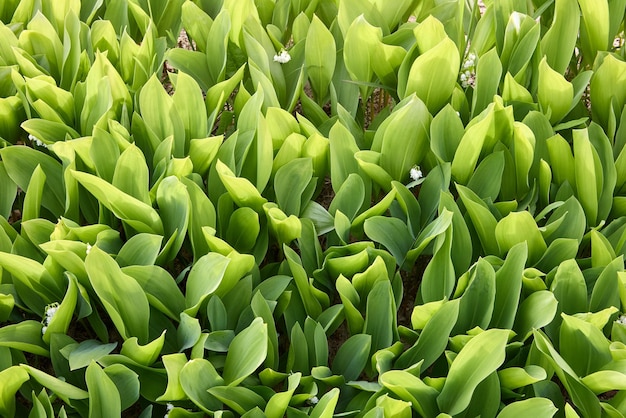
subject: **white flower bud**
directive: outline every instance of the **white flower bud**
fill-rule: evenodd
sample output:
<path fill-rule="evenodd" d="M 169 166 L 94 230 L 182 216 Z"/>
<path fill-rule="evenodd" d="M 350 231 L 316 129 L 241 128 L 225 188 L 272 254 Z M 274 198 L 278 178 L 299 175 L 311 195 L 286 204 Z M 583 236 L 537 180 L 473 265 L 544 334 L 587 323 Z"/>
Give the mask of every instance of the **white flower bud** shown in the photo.
<path fill-rule="evenodd" d="M 291 57 L 287 51 L 283 49 L 279 54 L 275 55 L 274 56 L 273 61 L 282 64 L 289 62 L 291 59 Z"/>

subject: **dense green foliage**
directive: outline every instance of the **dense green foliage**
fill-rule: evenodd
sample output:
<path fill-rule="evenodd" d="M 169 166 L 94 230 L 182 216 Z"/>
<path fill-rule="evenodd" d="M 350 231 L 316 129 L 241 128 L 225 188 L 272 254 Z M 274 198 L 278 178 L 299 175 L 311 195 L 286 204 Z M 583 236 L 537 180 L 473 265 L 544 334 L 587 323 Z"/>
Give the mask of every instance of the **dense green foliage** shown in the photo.
<path fill-rule="evenodd" d="M 0 413 L 1 417 L 202 417 L 332 417 L 626 417 L 626 49 L 622 46 L 626 0 L 492 0 L 483 11 L 471 0 L 3 0 L 0 7 Z M 178 46 L 180 33 L 190 46 Z"/>

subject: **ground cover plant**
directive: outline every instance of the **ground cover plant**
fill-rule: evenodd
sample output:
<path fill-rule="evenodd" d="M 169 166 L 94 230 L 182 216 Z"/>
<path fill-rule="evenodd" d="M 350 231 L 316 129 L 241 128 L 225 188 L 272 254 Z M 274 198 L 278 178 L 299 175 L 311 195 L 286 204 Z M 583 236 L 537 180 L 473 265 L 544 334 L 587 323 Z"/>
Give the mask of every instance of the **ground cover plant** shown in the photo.
<path fill-rule="evenodd" d="M 626 51 L 623 47 L 626 0 L 506 0 L 478 2 L 467 0 L 5 0 L 0 3 L 0 411 L 2 417 L 303 417 L 626 417 L 626 108 Z"/>

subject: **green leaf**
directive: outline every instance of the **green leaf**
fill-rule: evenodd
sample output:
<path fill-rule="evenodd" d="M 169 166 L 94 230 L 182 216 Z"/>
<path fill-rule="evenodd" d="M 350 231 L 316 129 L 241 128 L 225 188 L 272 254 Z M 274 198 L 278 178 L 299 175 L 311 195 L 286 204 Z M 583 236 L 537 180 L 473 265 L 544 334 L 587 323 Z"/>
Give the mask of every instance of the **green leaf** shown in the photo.
<path fill-rule="evenodd" d="M 149 205 L 121 191 L 109 183 L 91 174 L 70 170 L 72 174 L 99 202 L 110 210 L 119 218 L 123 220 L 136 230 L 140 232 L 154 233 L 159 235 L 163 235 L 163 224 L 157 212 Z"/>
<path fill-rule="evenodd" d="M 529 365 L 523 368 L 519 367 L 511 367 L 498 371 L 498 377 L 503 388 L 514 390 L 546 379 L 547 375 L 546 371 L 541 367 L 533 365 Z"/>
<path fill-rule="evenodd" d="M 62 400 L 69 405 L 71 399 L 78 400 L 87 399 L 90 395 L 88 392 L 64 381 L 58 378 L 48 374 L 34 367 L 24 364 L 20 365 L 20 367 L 27 371 L 30 376 L 41 385 L 47 388 L 57 395 Z"/>
<path fill-rule="evenodd" d="M 123 267 L 135 265 L 142 265 L 146 266 L 153 265 L 155 262 L 159 253 L 163 239 L 163 236 L 144 233 L 140 233 L 127 240 L 118 253 L 116 260 L 119 266 Z"/>
<path fill-rule="evenodd" d="M 333 388 L 325 394 L 319 400 L 319 401 L 313 409 L 310 414 L 310 418 L 330 418 L 334 416 L 335 408 L 337 404 L 339 398 L 340 392 L 339 388 Z"/>
<path fill-rule="evenodd" d="M 460 57 L 456 44 L 451 39 L 446 37 L 434 46 L 417 57 L 411 65 L 406 82 L 406 90 L 397 92 L 401 98 L 405 98 L 414 93 L 426 104 L 430 113 L 435 114 L 446 104 L 455 88 L 460 65 Z M 427 69 L 435 67 L 439 70 L 435 72 Z M 410 53 L 406 57 L 412 57 Z"/>
<path fill-rule="evenodd" d="M 408 368 L 420 361 L 423 361 L 421 368 L 426 369 L 432 365 L 443 353 L 447 345 L 452 330 L 457 321 L 459 310 L 459 301 L 456 299 L 451 301 L 445 301 L 441 307 L 432 316 L 425 325 L 422 330 L 416 343 L 402 354 L 395 363 L 395 367 L 402 368 Z"/>
<path fill-rule="evenodd" d="M 116 416 L 121 416 L 121 401 L 119 393 L 115 385 L 112 381 L 98 364 L 93 361 L 88 365 L 85 377 L 89 393 L 89 418 L 101 418 Z"/>
<path fill-rule="evenodd" d="M 466 344 L 453 361 L 441 392 L 437 399 L 437 403 L 441 410 L 451 415 L 455 415 L 463 411 L 470 403 L 474 391 L 479 383 L 501 366 L 505 358 L 505 348 L 509 334 L 508 330 L 491 329 L 483 332 L 473 338 Z"/>
<path fill-rule="evenodd" d="M 570 62 L 577 40 L 580 23 L 579 10 L 578 5 L 576 0 L 555 0 L 554 15 L 551 26 L 541 39 L 541 49 L 547 58 L 547 62 L 557 73 L 564 74 Z"/>
<path fill-rule="evenodd" d="M 207 359 L 192 359 L 184 365 L 180 372 L 180 384 L 188 397 L 200 408 L 207 413 L 210 413 L 221 408 L 221 403 L 208 393 L 209 389 L 216 386 L 221 386 L 225 383 L 212 364 Z"/>
<path fill-rule="evenodd" d="M 347 382 L 352 381 L 357 379 L 364 369 L 370 356 L 372 336 L 368 334 L 357 334 L 352 336 L 341 345 L 333 361 L 332 368 L 333 372 L 343 376 Z"/>
<path fill-rule="evenodd" d="M 609 348 L 610 343 L 599 329 L 590 323 L 572 316 L 562 314 L 563 321 L 560 332 L 559 341 L 560 352 L 564 359 L 579 376 L 585 376 L 597 371 L 607 363 L 611 361 L 611 356 Z"/>
<path fill-rule="evenodd" d="M 211 252 L 201 257 L 194 265 L 191 270 L 187 279 L 186 296 L 186 303 L 187 307 L 195 307 L 200 303 L 208 296 L 216 291 L 220 285 L 222 281 L 228 266 L 231 261 L 230 259 L 218 253 Z"/>
<path fill-rule="evenodd" d="M 15 416 L 15 405 L 16 395 L 21 386 L 27 381 L 28 381 L 30 377 L 22 367 L 18 366 L 12 366 L 0 371 L 0 379 L 3 383 L 0 389 L 0 413 L 5 416 L 10 417 Z"/>
<path fill-rule="evenodd" d="M 538 397 L 520 401 L 514 402 L 504 407 L 497 416 L 497 418 L 515 418 L 524 415 L 539 418 L 550 418 L 554 416 L 558 410 L 550 399 Z"/>
<path fill-rule="evenodd" d="M 251 325 L 235 336 L 231 343 L 225 360 L 223 377 L 225 383 L 229 386 L 236 386 L 257 369 L 263 362 L 267 355 L 267 342 L 268 334 L 267 325 L 263 323 L 262 318 L 255 318 Z"/>
<path fill-rule="evenodd" d="M 261 212 L 263 206 L 267 201 L 259 192 L 250 181 L 245 178 L 235 176 L 235 175 L 222 161 L 218 160 L 216 165 L 216 169 L 220 179 L 235 203 L 241 207 L 245 206 L 250 207 L 256 211 Z"/>
<path fill-rule="evenodd" d="M 150 311 L 147 297 L 140 285 L 131 277 L 123 273 L 115 261 L 107 254 L 97 247 L 93 247 L 85 260 L 85 267 L 92 285 L 95 291 L 122 337 L 126 339 L 134 336 L 138 338 L 141 343 L 146 343 L 148 339 L 148 334 Z"/>
<path fill-rule="evenodd" d="M 539 329 L 549 324 L 553 319 L 557 311 L 558 302 L 551 291 L 535 291 L 523 301 L 519 306 L 515 322 L 513 328 L 519 338 L 523 341 L 531 335 L 534 329 Z"/>
<path fill-rule="evenodd" d="M 367 296 L 367 302 L 365 322 L 363 328 L 363 333 L 371 335 L 372 339 L 371 344 L 371 351 L 372 353 L 378 350 L 389 347 L 398 338 L 397 333 L 397 323 L 396 312 L 397 310 L 390 281 L 386 280 L 382 280 L 377 282 Z"/>
<path fill-rule="evenodd" d="M 391 114 L 381 125 L 376 132 L 372 145 L 372 151 L 380 151 L 380 166 L 395 180 L 405 183 L 409 178 L 409 172 L 412 167 L 420 164 L 425 157 L 429 150 L 428 143 L 428 137 L 432 118 L 425 104 L 419 96 L 411 96 L 397 106 Z M 412 132 L 408 136 L 407 132 Z"/>
<path fill-rule="evenodd" d="M 0 149 L 0 155 L 7 173 L 12 180 L 23 190 L 27 190 L 32 176 L 38 166 L 40 166 L 46 178 L 47 187 L 43 188 L 42 201 L 42 205 L 49 210 L 55 216 L 60 216 L 64 213 L 65 203 L 65 189 L 63 185 L 62 172 L 62 167 L 60 163 L 48 155 L 25 146 L 13 146 Z"/>
<path fill-rule="evenodd" d="M 46 176 L 39 164 L 35 169 L 30 179 L 24 200 L 22 212 L 22 220 L 27 221 L 33 219 L 39 218 L 40 214 L 40 209 L 42 202 L 43 193 L 46 181 Z"/>
<path fill-rule="evenodd" d="M 332 77 L 335 70 L 336 56 L 336 52 L 335 41 L 331 33 L 317 15 L 313 15 L 306 38 L 305 45 L 305 69 L 318 102 L 322 104 L 327 94 Z"/>
<path fill-rule="evenodd" d="M 73 347 L 68 359 L 71 372 L 72 371 L 76 370 L 89 366 L 91 362 L 99 360 L 100 358 L 109 354 L 116 348 L 117 343 L 103 344 L 96 340 L 87 340 L 82 342 L 75 347 Z"/>
<path fill-rule="evenodd" d="M 302 208 L 302 204 L 309 201 L 303 202 L 305 192 L 311 181 L 313 174 L 312 160 L 309 158 L 296 158 L 279 168 L 274 179 L 274 187 L 276 195 L 276 201 L 282 211 L 287 215 L 292 215 L 299 216 Z"/>
<path fill-rule="evenodd" d="M 512 212 L 498 222 L 495 228 L 495 237 L 501 252 L 507 252 L 516 245 L 525 241 L 528 249 L 528 260 L 530 264 L 536 263 L 543 255 L 547 248 L 540 231 L 531 214 L 526 211 L 521 212 Z"/>
<path fill-rule="evenodd" d="M 138 342 L 137 337 L 132 337 L 123 342 L 120 354 L 129 358 L 144 366 L 151 366 L 158 358 L 164 345 L 166 329 L 164 330 L 159 337 L 145 345 L 140 345 Z"/>
<path fill-rule="evenodd" d="M 545 56 L 544 56 L 539 65 L 537 97 L 543 111 L 549 117 L 550 121 L 553 125 L 559 122 L 570 110 L 572 101 L 574 97 L 574 90 L 573 85 L 564 78 L 561 74 L 550 67 Z"/>
<path fill-rule="evenodd" d="M 494 309 L 490 323 L 490 328 L 511 329 L 513 325 L 517 311 L 522 287 L 522 283 L 523 271 L 526 263 L 528 251 L 526 243 L 519 243 L 510 249 L 504 263 L 496 273 Z"/>

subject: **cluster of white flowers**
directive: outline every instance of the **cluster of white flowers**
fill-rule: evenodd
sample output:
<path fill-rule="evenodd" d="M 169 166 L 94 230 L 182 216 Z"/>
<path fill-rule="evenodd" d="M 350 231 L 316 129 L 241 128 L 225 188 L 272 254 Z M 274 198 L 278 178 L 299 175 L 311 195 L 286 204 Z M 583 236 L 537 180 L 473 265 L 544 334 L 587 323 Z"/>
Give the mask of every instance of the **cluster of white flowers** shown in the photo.
<path fill-rule="evenodd" d="M 411 168 L 409 173 L 410 177 L 413 181 L 416 181 L 423 177 L 423 174 L 419 166 L 416 165 Z"/>
<path fill-rule="evenodd" d="M 31 134 L 29 134 L 28 137 L 29 140 L 36 145 L 42 147 L 47 148 L 47 145 L 42 141 L 38 138 Z"/>
<path fill-rule="evenodd" d="M 173 410 L 174 409 L 174 405 L 170 403 L 167 403 L 166 406 L 166 415 L 165 413 L 164 418 L 168 418 L 169 416 L 169 412 Z"/>
<path fill-rule="evenodd" d="M 58 310 L 60 304 L 56 302 L 46 306 L 45 311 L 45 315 L 43 319 L 42 320 L 43 327 L 42 328 L 42 335 L 43 333 L 44 335 L 47 330 L 49 324 L 51 323 L 52 319 Z"/>
<path fill-rule="evenodd" d="M 474 87 L 476 80 L 476 55 L 470 52 L 463 63 L 459 77 L 460 82 L 462 87 L 466 88 L 470 86 Z"/>
<path fill-rule="evenodd" d="M 626 315 L 621 315 L 615 322 L 619 324 L 626 325 Z"/>
<path fill-rule="evenodd" d="M 284 50 L 281 50 L 279 54 L 274 55 L 274 59 L 273 57 L 274 62 L 277 62 L 281 64 L 285 64 L 291 60 L 291 57 L 287 51 L 283 49 Z"/>
<path fill-rule="evenodd" d="M 311 405 L 316 405 L 319 401 L 320 400 L 316 397 L 318 396 L 314 396 L 310 398 L 306 401 Z"/>

